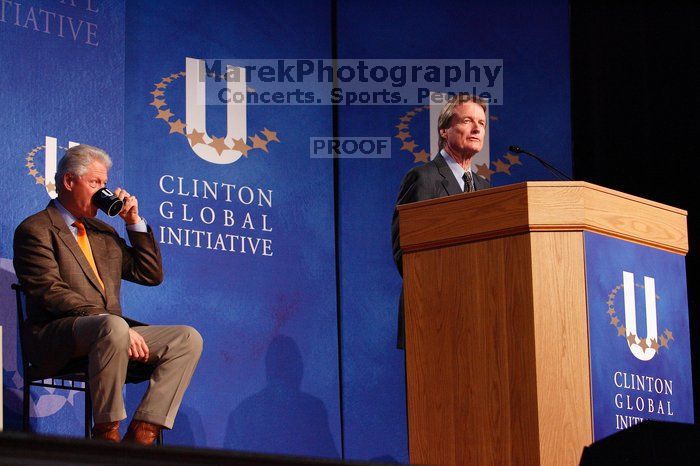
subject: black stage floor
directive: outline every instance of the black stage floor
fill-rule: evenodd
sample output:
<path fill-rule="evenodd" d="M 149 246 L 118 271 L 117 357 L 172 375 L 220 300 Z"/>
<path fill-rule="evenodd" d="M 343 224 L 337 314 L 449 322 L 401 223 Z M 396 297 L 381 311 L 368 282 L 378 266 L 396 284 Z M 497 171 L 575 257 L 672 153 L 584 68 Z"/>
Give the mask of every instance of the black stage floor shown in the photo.
<path fill-rule="evenodd" d="M 157 465 L 161 466 L 178 465 L 294 466 L 307 465 L 329 466 L 340 465 L 375 465 L 387 464 L 259 454 L 202 448 L 188 448 L 175 446 L 151 447 L 147 448 L 128 444 L 117 444 L 76 438 L 54 437 L 14 432 L 0 432 L 0 465 Z M 700 464 L 700 425 L 648 421 L 637 425 L 594 443 L 583 449 L 580 466 L 619 465 L 683 465 Z"/>
<path fill-rule="evenodd" d="M 162 447 L 146 447 L 124 444 L 119 444 L 76 438 L 53 437 L 13 432 L 0 432 L 0 465 L 126 465 L 130 466 L 141 465 L 167 466 L 172 465 L 225 465 L 248 466 L 289 466 L 312 465 L 324 466 L 345 465 L 376 465 L 381 463 L 356 462 L 310 458 L 258 454 L 201 448 L 188 448 L 166 445 Z"/>

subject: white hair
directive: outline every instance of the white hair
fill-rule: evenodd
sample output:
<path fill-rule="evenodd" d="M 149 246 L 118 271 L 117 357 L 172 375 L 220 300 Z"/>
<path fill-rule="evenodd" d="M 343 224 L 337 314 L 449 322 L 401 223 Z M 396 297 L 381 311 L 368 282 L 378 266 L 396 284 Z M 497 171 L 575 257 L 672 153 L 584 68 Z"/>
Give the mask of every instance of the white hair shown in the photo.
<path fill-rule="evenodd" d="M 58 164 L 55 179 L 56 190 L 59 193 L 64 189 L 63 182 L 65 174 L 70 173 L 80 177 L 87 172 L 89 166 L 95 161 L 101 163 L 109 170 L 112 165 L 112 161 L 108 154 L 103 150 L 99 148 L 85 144 L 81 144 L 68 149 Z"/>

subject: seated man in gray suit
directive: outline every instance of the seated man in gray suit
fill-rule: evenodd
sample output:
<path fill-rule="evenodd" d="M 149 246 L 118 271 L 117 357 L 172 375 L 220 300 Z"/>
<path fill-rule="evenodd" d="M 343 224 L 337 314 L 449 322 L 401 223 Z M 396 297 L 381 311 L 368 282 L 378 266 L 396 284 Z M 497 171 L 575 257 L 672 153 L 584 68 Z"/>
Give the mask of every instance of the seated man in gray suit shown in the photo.
<path fill-rule="evenodd" d="M 119 422 L 126 417 L 122 392 L 129 360 L 140 361 L 155 366 L 149 386 L 123 440 L 149 445 L 153 443 L 162 428 L 172 428 L 177 411 L 202 351 L 202 338 L 194 328 L 186 326 L 149 326 L 122 316 L 120 289 L 122 279 L 149 286 L 159 285 L 163 280 L 162 261 L 159 248 L 151 230 L 139 215 L 138 200 L 123 189 L 114 192 L 125 204 L 119 214 L 126 224 L 130 246 L 108 224 L 96 219 L 97 208 L 92 201 L 93 194 L 106 185 L 108 171 L 112 164 L 108 155 L 100 149 L 85 145 L 79 145 L 69 149 L 59 163 L 56 175 L 58 198 L 50 202 L 45 209 L 25 219 L 16 229 L 14 239 L 14 267 L 27 296 L 27 349 L 30 362 L 48 375 L 61 369 L 73 358 L 88 356 L 88 372 L 95 424 L 93 428 L 94 438 L 119 442 Z"/>
<path fill-rule="evenodd" d="M 471 158 L 482 149 L 486 127 L 486 104 L 477 97 L 466 94 L 459 94 L 448 100 L 439 117 L 438 122 L 439 145 L 440 151 L 430 162 L 414 168 L 405 175 L 398 193 L 397 205 L 410 203 L 489 188 L 489 182 L 472 171 Z M 392 243 L 394 260 L 399 272 L 403 277 L 402 254 L 400 243 L 398 211 L 395 207 L 392 222 Z M 399 307 L 398 348 L 404 348 L 405 342 L 403 291 L 400 297 Z"/>

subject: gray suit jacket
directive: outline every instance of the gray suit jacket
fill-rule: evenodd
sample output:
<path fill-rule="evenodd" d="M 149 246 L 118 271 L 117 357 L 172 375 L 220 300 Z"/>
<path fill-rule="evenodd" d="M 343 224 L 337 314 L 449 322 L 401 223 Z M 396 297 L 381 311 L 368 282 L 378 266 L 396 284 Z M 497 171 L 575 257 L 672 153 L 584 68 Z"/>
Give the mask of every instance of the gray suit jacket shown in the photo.
<path fill-rule="evenodd" d="M 438 154 L 432 161 L 412 169 L 405 175 L 399 190 L 396 206 L 415 202 L 463 193 L 457 180 L 442 155 Z M 400 239 L 398 209 L 394 208 L 392 223 L 392 237 L 393 257 L 399 273 L 403 276 L 402 261 L 402 251 L 400 247 Z M 404 315 L 403 306 L 403 290 L 399 302 L 399 313 L 397 347 L 403 348 L 405 343 Z M 476 191 L 491 187 L 489 181 L 477 174 L 473 179 Z"/>
<path fill-rule="evenodd" d="M 163 281 L 162 260 L 159 248 L 150 228 L 148 233 L 129 232 L 131 247 L 120 237 L 112 227 L 97 219 L 84 219 L 89 241 L 100 276 L 105 286 L 103 290 L 76 240 L 52 200 L 46 209 L 25 219 L 16 229 L 14 237 L 14 268 L 27 297 L 27 324 L 23 330 L 29 359 L 43 373 L 49 374 L 62 368 L 73 356 L 73 343 L 72 324 L 78 316 L 106 313 L 122 316 L 120 301 L 121 279 L 151 286 L 157 285 Z M 130 325 L 143 325 L 138 322 L 125 318 Z"/>

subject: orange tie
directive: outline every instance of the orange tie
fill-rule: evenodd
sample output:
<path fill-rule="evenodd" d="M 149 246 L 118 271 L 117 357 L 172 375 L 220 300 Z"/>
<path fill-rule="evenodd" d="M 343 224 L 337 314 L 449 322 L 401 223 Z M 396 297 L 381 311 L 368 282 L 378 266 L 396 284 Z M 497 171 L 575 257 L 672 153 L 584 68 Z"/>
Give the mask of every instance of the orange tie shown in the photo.
<path fill-rule="evenodd" d="M 77 220 L 73 224 L 77 229 L 77 241 L 79 246 L 93 270 L 103 290 L 105 289 L 103 281 L 101 279 L 96 266 L 89 242 L 85 227 L 83 223 Z"/>

